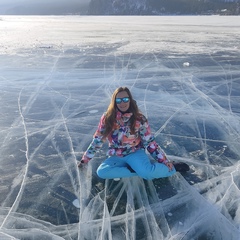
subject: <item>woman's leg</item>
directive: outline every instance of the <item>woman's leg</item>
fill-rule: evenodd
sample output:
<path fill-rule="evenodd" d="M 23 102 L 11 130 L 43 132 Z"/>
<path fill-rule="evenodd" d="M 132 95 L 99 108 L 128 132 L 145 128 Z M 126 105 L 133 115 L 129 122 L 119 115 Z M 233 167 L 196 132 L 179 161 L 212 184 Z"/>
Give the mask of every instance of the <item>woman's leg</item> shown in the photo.
<path fill-rule="evenodd" d="M 97 170 L 97 174 L 100 178 L 107 179 L 121 178 L 128 177 L 136 176 L 137 174 L 130 169 L 129 170 L 128 165 L 125 161 L 126 157 L 122 157 L 112 156 L 107 159 L 99 166 Z"/>
<path fill-rule="evenodd" d="M 130 154 L 126 157 L 126 161 L 129 165 L 137 174 L 139 176 L 145 179 L 150 180 L 156 178 L 162 178 L 171 176 L 177 171 L 174 169 L 170 171 L 166 165 L 157 162 L 155 163 L 151 163 L 149 158 L 147 154 L 146 154 L 144 150 L 139 150 L 135 152 L 131 154 Z"/>

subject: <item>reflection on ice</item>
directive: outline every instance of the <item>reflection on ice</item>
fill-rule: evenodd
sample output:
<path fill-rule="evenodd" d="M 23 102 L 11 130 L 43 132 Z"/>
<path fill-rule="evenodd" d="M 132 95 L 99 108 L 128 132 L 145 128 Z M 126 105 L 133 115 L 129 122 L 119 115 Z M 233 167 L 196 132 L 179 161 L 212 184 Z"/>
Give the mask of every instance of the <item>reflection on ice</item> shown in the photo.
<path fill-rule="evenodd" d="M 213 17 L 154 17 L 154 25 L 152 18 L 90 17 L 48 17 L 44 18 L 32 17 L 3 17 L 0 26 L 2 35 L 0 42 L 2 48 L 0 58 L 0 97 L 1 101 L 0 130 L 1 154 L 0 163 L 0 239 L 149 239 L 229 239 L 238 240 L 240 236 L 240 208 L 239 204 L 240 192 L 239 162 L 240 120 L 240 68 L 238 38 L 239 34 L 239 22 L 234 18 Z M 177 174 L 171 178 L 146 181 L 137 177 L 117 181 L 99 179 L 94 171 L 105 157 L 104 148 L 89 164 L 88 168 L 77 169 L 76 163 L 90 142 L 100 117 L 107 107 L 113 90 L 120 85 L 125 85 L 130 88 L 140 108 L 148 118 L 158 142 L 173 161 L 186 161 L 191 167 L 191 171 L 183 175 Z M 20 43 L 11 38 L 11 31 L 21 32 Z"/>

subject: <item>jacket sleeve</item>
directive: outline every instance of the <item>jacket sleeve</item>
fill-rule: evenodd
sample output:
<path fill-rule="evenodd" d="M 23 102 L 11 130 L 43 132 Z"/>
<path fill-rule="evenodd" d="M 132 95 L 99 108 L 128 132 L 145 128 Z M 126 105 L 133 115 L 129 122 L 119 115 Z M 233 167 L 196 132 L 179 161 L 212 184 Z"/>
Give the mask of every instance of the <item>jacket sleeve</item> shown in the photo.
<path fill-rule="evenodd" d="M 140 134 L 144 148 L 148 149 L 147 150 L 154 159 L 159 162 L 165 164 L 169 162 L 166 155 L 162 149 L 160 147 L 155 140 L 155 138 L 151 132 L 151 130 L 147 120 L 143 115 L 143 118 L 141 122 L 142 123 L 140 129 Z"/>
<path fill-rule="evenodd" d="M 101 149 L 102 146 L 105 141 L 105 139 L 103 137 L 103 133 L 105 130 L 104 119 L 105 121 L 105 114 L 103 114 L 101 118 L 97 129 L 93 137 L 93 139 L 83 156 L 81 160 L 81 162 L 87 163 L 88 162 L 94 157 L 97 151 Z"/>

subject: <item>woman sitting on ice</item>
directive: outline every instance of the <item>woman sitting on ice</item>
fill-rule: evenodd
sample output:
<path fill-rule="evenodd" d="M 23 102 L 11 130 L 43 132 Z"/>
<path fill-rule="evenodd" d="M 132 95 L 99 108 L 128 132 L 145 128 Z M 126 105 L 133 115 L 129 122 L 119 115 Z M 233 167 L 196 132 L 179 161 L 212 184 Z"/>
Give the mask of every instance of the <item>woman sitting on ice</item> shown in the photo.
<path fill-rule="evenodd" d="M 78 165 L 80 167 L 89 162 L 95 155 L 96 151 L 100 149 L 105 141 L 108 140 L 109 144 L 109 149 L 107 153 L 109 157 L 97 168 L 97 173 L 100 178 L 109 179 L 123 178 L 135 176 L 138 176 L 148 180 L 156 178 L 162 178 L 172 176 L 177 171 L 189 171 L 189 166 L 185 163 L 173 163 L 168 160 L 164 152 L 156 142 L 154 137 L 150 130 L 150 127 L 146 118 L 139 110 L 135 100 L 134 100 L 130 91 L 127 87 L 119 87 L 114 92 L 109 106 L 106 113 L 104 113 L 100 120 L 97 130 L 94 135 L 93 139 Z M 145 151 L 145 148 L 157 162 L 152 163 Z"/>

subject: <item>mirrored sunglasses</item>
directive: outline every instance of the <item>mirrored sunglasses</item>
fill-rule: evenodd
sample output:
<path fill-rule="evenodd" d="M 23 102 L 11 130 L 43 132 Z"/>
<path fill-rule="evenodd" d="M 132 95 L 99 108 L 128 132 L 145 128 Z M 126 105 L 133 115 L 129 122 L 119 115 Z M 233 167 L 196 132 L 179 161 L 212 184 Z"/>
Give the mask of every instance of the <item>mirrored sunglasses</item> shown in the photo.
<path fill-rule="evenodd" d="M 130 98 L 129 97 L 126 97 L 122 98 L 116 98 L 115 101 L 118 105 L 119 104 L 122 102 L 126 103 L 129 102 Z"/>

